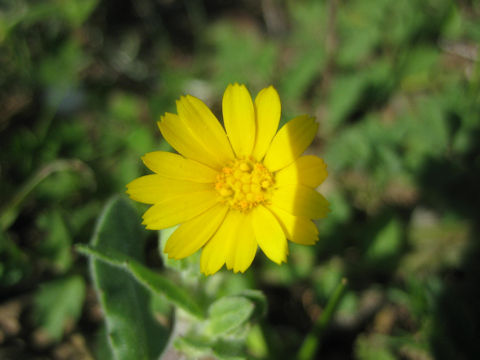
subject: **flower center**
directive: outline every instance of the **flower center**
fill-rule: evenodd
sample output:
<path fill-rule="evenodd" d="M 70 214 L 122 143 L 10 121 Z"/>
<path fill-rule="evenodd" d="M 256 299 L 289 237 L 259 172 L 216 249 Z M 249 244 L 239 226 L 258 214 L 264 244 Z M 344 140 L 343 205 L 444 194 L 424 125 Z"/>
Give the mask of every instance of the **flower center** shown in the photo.
<path fill-rule="evenodd" d="M 248 159 L 237 159 L 231 162 L 218 173 L 215 184 L 215 188 L 221 197 L 222 201 L 228 204 L 231 208 L 239 210 L 243 212 L 247 212 L 258 205 L 266 203 L 269 199 L 274 186 L 274 178 L 264 165 L 250 158 Z"/>

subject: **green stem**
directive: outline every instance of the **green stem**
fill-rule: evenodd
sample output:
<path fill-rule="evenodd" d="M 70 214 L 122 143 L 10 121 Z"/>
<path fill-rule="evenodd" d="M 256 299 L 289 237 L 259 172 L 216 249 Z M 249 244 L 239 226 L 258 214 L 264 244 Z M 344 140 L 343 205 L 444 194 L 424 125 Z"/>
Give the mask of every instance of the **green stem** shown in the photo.
<path fill-rule="evenodd" d="M 64 159 L 53 161 L 53 162 L 45 166 L 35 173 L 27 182 L 22 185 L 20 189 L 0 212 L 0 230 L 4 231 L 7 230 L 17 217 L 22 203 L 25 199 L 34 189 L 38 185 L 46 178 L 53 173 L 65 171 L 78 171 L 87 174 L 89 178 L 93 179 L 93 174 L 86 164 L 79 160 L 75 159 L 64 160 Z"/>
<path fill-rule="evenodd" d="M 348 280 L 344 277 L 337 286 L 333 294 L 330 298 L 325 309 L 317 320 L 312 331 L 308 334 L 299 350 L 297 357 L 298 360 L 308 360 L 313 359 L 321 344 L 322 337 L 331 320 L 338 305 L 344 294 Z"/>

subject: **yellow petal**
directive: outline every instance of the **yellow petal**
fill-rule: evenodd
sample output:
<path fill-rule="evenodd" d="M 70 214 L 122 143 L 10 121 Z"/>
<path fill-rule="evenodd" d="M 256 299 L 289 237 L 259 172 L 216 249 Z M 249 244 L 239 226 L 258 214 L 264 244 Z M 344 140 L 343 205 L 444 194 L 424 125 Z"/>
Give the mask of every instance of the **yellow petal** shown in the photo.
<path fill-rule="evenodd" d="M 250 94 L 245 86 L 236 83 L 233 85 L 229 85 L 225 91 L 223 98 L 222 105 L 223 117 L 226 130 L 234 151 L 237 157 L 247 156 L 251 155 L 253 149 L 255 138 L 255 113 L 254 108 Z"/>
<path fill-rule="evenodd" d="M 226 265 L 227 269 L 233 269 L 234 273 L 241 272 L 245 272 L 250 266 L 255 256 L 258 247 L 253 230 L 251 222 L 251 215 L 238 212 L 240 217 L 236 231 L 235 230 L 236 235 L 235 239 L 230 244 L 230 249 L 226 259 Z"/>
<path fill-rule="evenodd" d="M 145 165 L 151 170 L 158 174 L 171 179 L 187 180 L 195 182 L 210 183 L 215 182 L 217 172 L 211 168 L 191 159 L 187 159 L 177 154 L 171 153 L 169 152 L 157 151 L 145 154 L 142 159 Z"/>
<path fill-rule="evenodd" d="M 306 218 L 298 216 L 295 216 L 275 206 L 271 205 L 267 208 L 274 214 L 281 225 L 287 238 L 293 242 L 304 245 L 311 245 L 315 244 L 318 240 L 318 230 L 314 223 L 310 220 Z"/>
<path fill-rule="evenodd" d="M 229 208 L 221 204 L 218 204 L 194 218 L 180 225 L 174 233 L 170 237 L 167 242 L 164 251 L 170 256 L 168 258 L 181 259 L 191 255 L 203 246 L 212 236 L 215 233 L 222 222 Z"/>
<path fill-rule="evenodd" d="M 267 257 L 276 263 L 279 264 L 286 261 L 288 251 L 288 247 L 285 235 L 283 230 L 277 219 L 275 217 L 268 209 L 260 205 L 255 208 L 251 211 L 252 219 L 252 224 L 255 236 L 258 244 Z"/>
<path fill-rule="evenodd" d="M 158 174 L 153 174 L 140 177 L 127 184 L 127 193 L 133 200 L 144 203 L 153 204 L 162 201 L 163 197 L 181 194 L 186 194 L 199 191 L 212 190 L 214 185 L 210 184 L 181 180 L 170 179 Z"/>
<path fill-rule="evenodd" d="M 302 115 L 293 119 L 284 125 L 278 132 L 273 139 L 264 159 L 264 163 L 270 171 L 277 171 L 287 166 L 297 159 L 306 149 L 314 139 L 317 131 L 318 125 L 315 121 L 315 119 L 306 115 Z"/>
<path fill-rule="evenodd" d="M 169 144 L 182 155 L 187 158 L 195 160 L 203 164 L 218 170 L 222 168 L 223 164 L 220 164 L 217 158 L 211 155 L 207 148 L 199 142 L 183 120 L 177 114 L 166 113 L 157 124 L 162 134 L 162 135 Z"/>
<path fill-rule="evenodd" d="M 209 275 L 216 273 L 225 263 L 231 247 L 231 243 L 236 240 L 236 229 L 238 229 L 241 219 L 238 211 L 229 211 L 224 220 L 217 231 L 204 247 L 203 246 L 200 262 L 200 268 L 202 273 Z"/>
<path fill-rule="evenodd" d="M 297 184 L 298 185 L 287 185 L 277 188 L 272 195 L 271 202 L 274 205 L 294 215 L 304 217 L 310 219 L 315 219 L 324 218 L 329 211 L 329 203 L 323 196 L 314 190 L 306 186 Z"/>
<path fill-rule="evenodd" d="M 326 178 L 328 174 L 326 169 L 326 165 L 322 159 L 316 156 L 310 155 L 300 157 L 293 163 L 279 171 L 275 175 L 275 181 L 278 186 L 297 184 L 302 184 L 314 188 L 318 187 Z"/>
<path fill-rule="evenodd" d="M 177 102 L 177 108 L 178 114 L 185 124 L 190 130 L 192 135 L 209 153 L 211 157 L 215 159 L 218 164 L 223 165 L 234 158 L 233 152 L 224 129 L 208 107 L 199 99 L 190 95 L 187 95 L 180 98 Z"/>
<path fill-rule="evenodd" d="M 278 128 L 281 114 L 281 104 L 279 96 L 277 92 L 273 86 L 262 89 L 258 94 L 255 100 L 256 130 L 256 139 L 254 149 L 252 155 L 257 161 L 261 161 L 263 158 Z"/>
<path fill-rule="evenodd" d="M 145 212 L 143 216 L 143 223 L 147 229 L 156 230 L 164 229 L 187 221 L 200 214 L 212 207 L 219 201 L 215 190 L 209 190 L 190 193 L 184 193 L 176 195 L 172 195 L 163 197 Z"/>

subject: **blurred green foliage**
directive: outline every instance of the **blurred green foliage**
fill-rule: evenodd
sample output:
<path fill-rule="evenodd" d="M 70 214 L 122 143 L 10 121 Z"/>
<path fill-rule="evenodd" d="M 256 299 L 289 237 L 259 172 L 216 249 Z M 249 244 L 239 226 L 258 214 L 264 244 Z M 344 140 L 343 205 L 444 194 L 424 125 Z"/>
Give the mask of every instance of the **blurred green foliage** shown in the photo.
<path fill-rule="evenodd" d="M 67 278 L 55 280 L 42 286 L 36 294 L 34 299 L 36 323 L 46 332 L 47 336 L 57 341 L 62 338 L 65 328 L 75 323 L 80 316 L 85 296 L 85 282 L 82 277 L 73 275 Z"/>
<path fill-rule="evenodd" d="M 149 151 L 168 149 L 155 124 L 162 113 L 175 110 L 175 99 L 186 93 L 200 97 L 220 116 L 221 94 L 229 82 L 245 82 L 253 94 L 271 83 L 278 89 L 282 100 L 282 123 L 300 113 L 314 114 L 321 125 L 316 141 L 309 151 L 326 158 L 330 176 L 320 189 L 330 201 L 333 212 L 319 223 L 320 241 L 315 247 L 290 246 L 289 263 L 280 267 L 257 258 L 252 269 L 243 275 L 222 273 L 203 281 L 207 293 L 197 299 L 204 305 L 224 295 L 227 302 L 245 302 L 244 317 L 254 299 L 233 297 L 251 287 L 262 290 L 268 299 L 269 311 L 247 338 L 246 353 L 259 358 L 292 358 L 342 277 L 349 278 L 349 286 L 317 356 L 366 359 L 471 359 L 480 354 L 478 339 L 480 335 L 478 242 L 480 163 L 480 1 L 406 0 L 193 1 L 107 0 L 4 0 L 0 7 L 0 311 L 10 302 L 24 304 L 18 319 L 21 329 L 15 332 L 0 325 L 0 357 L 30 358 L 52 355 L 78 333 L 85 339 L 83 351 L 95 357 L 102 353 L 95 334 L 103 331 L 85 260 L 72 250 L 73 245 L 87 242 L 105 200 L 124 191 L 125 184 L 146 172 L 139 157 Z M 220 339 L 210 342 L 193 332 L 175 345 L 188 353 L 235 357 L 244 345 Z M 174 264 L 158 256 L 156 234 L 146 232 L 146 263 L 167 273 L 198 266 L 198 258 Z M 170 307 L 154 298 L 151 307 L 168 328 Z M 50 340 L 45 345 L 32 336 L 37 328 L 45 331 Z M 194 283 L 193 272 L 180 281 Z M 19 347 L 18 339 L 33 345 Z M 138 215 L 145 209 L 137 204 Z"/>

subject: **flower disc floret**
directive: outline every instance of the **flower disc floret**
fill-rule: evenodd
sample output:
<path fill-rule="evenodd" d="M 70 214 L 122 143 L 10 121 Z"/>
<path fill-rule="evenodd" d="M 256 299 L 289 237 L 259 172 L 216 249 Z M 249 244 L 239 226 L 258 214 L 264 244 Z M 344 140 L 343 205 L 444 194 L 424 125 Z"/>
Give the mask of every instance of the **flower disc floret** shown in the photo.
<path fill-rule="evenodd" d="M 247 212 L 259 205 L 268 203 L 275 184 L 273 175 L 263 164 L 252 159 L 236 159 L 221 169 L 216 178 L 215 188 L 220 196 L 222 202 L 226 203 L 231 209 L 239 210 L 243 212 Z"/>

